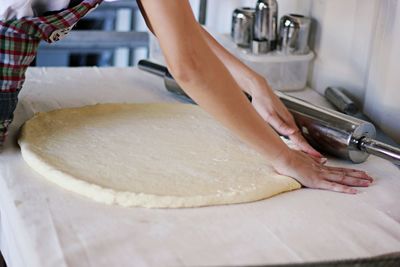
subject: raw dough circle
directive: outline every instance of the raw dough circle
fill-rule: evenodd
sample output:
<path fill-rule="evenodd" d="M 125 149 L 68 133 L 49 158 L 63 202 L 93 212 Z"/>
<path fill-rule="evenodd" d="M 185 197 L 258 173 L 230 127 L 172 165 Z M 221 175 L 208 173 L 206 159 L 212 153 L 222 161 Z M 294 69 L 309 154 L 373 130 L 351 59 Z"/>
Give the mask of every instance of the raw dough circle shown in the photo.
<path fill-rule="evenodd" d="M 193 207 L 248 202 L 267 198 L 279 193 L 299 188 L 300 184 L 291 178 L 276 174 L 259 154 L 242 143 L 197 106 L 182 104 L 100 104 L 80 108 L 64 109 L 38 114 L 24 125 L 19 142 L 24 160 L 35 170 L 49 180 L 64 188 L 102 203 L 155 208 Z"/>

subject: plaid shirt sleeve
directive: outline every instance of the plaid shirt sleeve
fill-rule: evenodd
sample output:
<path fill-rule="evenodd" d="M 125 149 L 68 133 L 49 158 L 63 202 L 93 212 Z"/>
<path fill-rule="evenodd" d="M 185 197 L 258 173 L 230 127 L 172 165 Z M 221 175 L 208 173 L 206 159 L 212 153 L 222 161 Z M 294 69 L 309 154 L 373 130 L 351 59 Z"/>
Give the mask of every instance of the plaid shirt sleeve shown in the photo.
<path fill-rule="evenodd" d="M 75 6 L 47 16 L 37 17 L 29 17 L 16 20 L 4 21 L 0 21 L 0 146 L 3 144 L 7 135 L 7 129 L 13 118 L 13 113 L 17 105 L 18 99 L 18 94 L 22 87 L 25 80 L 25 72 L 36 56 L 37 49 L 41 40 L 51 43 L 59 40 L 67 34 L 81 18 L 98 6 L 104 0 L 83 0 L 81 3 Z"/>

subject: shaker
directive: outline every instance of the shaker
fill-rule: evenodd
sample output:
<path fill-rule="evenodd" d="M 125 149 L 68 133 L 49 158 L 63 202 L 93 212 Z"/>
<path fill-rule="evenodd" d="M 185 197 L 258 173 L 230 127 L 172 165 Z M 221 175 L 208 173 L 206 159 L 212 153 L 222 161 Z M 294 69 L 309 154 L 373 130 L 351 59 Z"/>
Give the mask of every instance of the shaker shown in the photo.
<path fill-rule="evenodd" d="M 264 53 L 275 50 L 277 45 L 277 39 L 278 9 L 278 4 L 276 0 L 258 0 L 256 4 L 255 13 L 254 32 L 254 36 L 252 46 L 253 53 Z"/>
<path fill-rule="evenodd" d="M 302 15 L 296 14 L 290 14 L 282 17 L 280 21 L 279 38 L 279 50 L 286 54 L 306 54 L 309 52 L 308 41 L 310 32 L 311 24 L 311 19 Z"/>
<path fill-rule="evenodd" d="M 235 9 L 232 16 L 232 20 L 231 35 L 233 42 L 237 45 L 245 48 L 249 47 L 253 38 L 253 28 L 255 13 L 255 8 L 243 7 Z"/>

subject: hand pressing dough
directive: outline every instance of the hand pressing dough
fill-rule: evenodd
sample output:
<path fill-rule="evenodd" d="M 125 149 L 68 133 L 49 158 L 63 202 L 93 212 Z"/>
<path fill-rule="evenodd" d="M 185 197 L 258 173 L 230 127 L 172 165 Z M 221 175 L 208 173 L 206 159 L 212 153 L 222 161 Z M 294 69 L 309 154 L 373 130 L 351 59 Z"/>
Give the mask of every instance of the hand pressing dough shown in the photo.
<path fill-rule="evenodd" d="M 291 178 L 276 174 L 261 155 L 241 142 L 197 106 L 181 104 L 101 104 L 79 108 L 64 109 L 38 114 L 24 125 L 19 142 L 24 160 L 36 171 L 47 179 L 64 188 L 99 202 L 124 206 L 139 206 L 151 208 L 166 208 L 193 207 L 248 202 L 264 199 L 283 192 L 300 188 L 300 184 Z"/>

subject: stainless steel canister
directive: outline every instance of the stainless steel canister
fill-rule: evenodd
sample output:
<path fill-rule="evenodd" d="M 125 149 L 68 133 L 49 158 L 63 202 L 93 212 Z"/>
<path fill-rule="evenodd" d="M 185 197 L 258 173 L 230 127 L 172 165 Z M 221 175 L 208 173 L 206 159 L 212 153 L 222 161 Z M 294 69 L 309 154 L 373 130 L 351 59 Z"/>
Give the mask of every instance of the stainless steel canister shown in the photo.
<path fill-rule="evenodd" d="M 308 41 L 310 32 L 311 24 L 311 19 L 302 15 L 296 14 L 290 14 L 282 17 L 280 21 L 279 40 L 279 50 L 287 54 L 307 54 L 309 51 Z"/>
<path fill-rule="evenodd" d="M 249 47 L 253 38 L 253 28 L 255 13 L 255 9 L 248 7 L 243 7 L 241 8 L 235 9 L 233 13 L 232 18 L 231 36 L 234 43 L 241 47 Z"/>
<path fill-rule="evenodd" d="M 277 45 L 278 35 L 277 37 L 278 14 L 278 4 L 276 0 L 258 0 L 256 4 L 255 12 L 254 33 L 253 52 L 257 53 L 257 51 L 265 53 L 276 49 Z"/>

